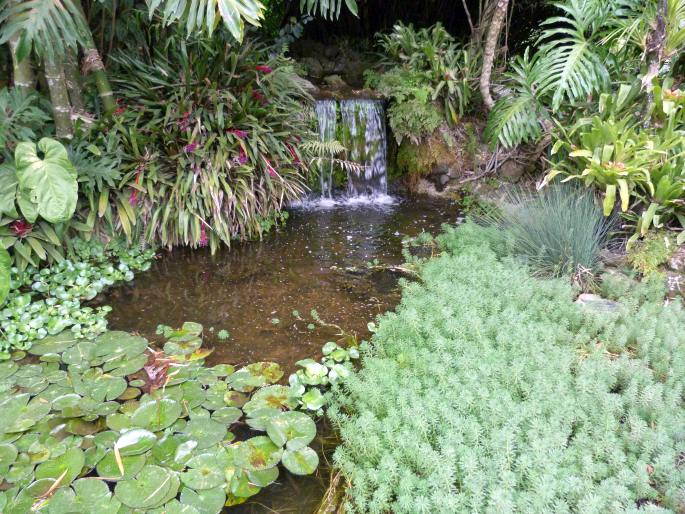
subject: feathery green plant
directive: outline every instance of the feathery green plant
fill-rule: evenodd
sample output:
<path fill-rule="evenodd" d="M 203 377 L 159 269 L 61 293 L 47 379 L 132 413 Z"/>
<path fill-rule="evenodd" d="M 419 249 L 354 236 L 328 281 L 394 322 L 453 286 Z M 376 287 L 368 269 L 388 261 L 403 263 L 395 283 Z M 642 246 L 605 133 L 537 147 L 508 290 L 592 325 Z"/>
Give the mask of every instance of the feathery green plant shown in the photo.
<path fill-rule="evenodd" d="M 680 301 L 663 306 L 663 291 L 626 293 L 616 311 L 600 312 L 574 303 L 575 290 L 566 280 L 533 278 L 526 267 L 512 258 L 499 259 L 491 244 L 490 229 L 468 224 L 437 237 L 444 253 L 421 266 L 421 282 L 406 283 L 399 309 L 381 316 L 371 343 L 362 347 L 362 368 L 337 387 L 328 414 L 339 430 L 342 442 L 333 458 L 350 484 L 345 512 L 411 514 L 485 512 L 524 512 L 528 514 L 587 512 L 677 513 L 685 506 L 685 466 L 683 458 L 685 359 L 684 309 Z"/>

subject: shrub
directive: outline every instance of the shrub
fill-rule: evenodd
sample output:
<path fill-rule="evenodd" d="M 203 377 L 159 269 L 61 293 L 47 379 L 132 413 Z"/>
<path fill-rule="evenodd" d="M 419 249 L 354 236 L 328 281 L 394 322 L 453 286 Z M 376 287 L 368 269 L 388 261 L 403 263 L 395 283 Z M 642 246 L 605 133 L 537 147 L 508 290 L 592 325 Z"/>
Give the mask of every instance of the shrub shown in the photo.
<path fill-rule="evenodd" d="M 625 296 L 616 312 L 597 312 L 573 303 L 574 290 L 565 280 L 532 278 L 525 266 L 512 258 L 498 258 L 486 229 L 468 224 L 438 237 L 444 254 L 422 265 L 421 282 L 405 284 L 402 301 L 396 311 L 382 316 L 372 340 L 362 351 L 362 368 L 336 389 L 329 415 L 341 433 L 342 443 L 335 452 L 335 462 L 350 482 L 346 506 L 350 512 L 393 513 L 519 512 L 534 513 L 607 512 L 681 512 L 685 506 L 685 466 L 683 462 L 682 428 L 685 418 L 682 392 L 685 386 L 685 336 L 680 328 L 685 321 L 685 311 L 679 302 L 664 307 L 661 301 L 644 301 L 636 296 Z"/>
<path fill-rule="evenodd" d="M 667 262 L 668 259 L 674 251 L 676 246 L 672 237 L 664 231 L 655 231 L 650 233 L 628 250 L 628 260 L 633 268 L 643 275 L 651 275 L 659 272 L 659 267 Z"/>
<path fill-rule="evenodd" d="M 497 226 L 506 244 L 506 251 L 522 258 L 530 265 L 535 272 L 555 276 L 570 274 L 581 280 L 589 272 L 596 271 L 599 263 L 599 252 L 607 241 L 611 220 L 603 217 L 601 210 L 596 204 L 592 193 L 572 186 L 556 185 L 534 194 L 518 190 L 510 193 L 507 203 L 502 209 L 482 218 L 485 223 Z"/>

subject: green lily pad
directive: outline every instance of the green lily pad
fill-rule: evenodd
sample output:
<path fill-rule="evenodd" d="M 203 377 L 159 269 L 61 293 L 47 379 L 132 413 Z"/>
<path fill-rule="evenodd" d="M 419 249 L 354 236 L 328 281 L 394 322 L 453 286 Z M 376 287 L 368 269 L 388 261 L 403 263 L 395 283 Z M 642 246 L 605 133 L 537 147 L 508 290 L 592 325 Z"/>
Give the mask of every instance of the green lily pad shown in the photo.
<path fill-rule="evenodd" d="M 180 503 L 177 499 L 173 499 L 161 507 L 150 511 L 150 514 L 201 514 L 199 510 L 193 506 Z"/>
<path fill-rule="evenodd" d="M 148 509 L 156 507 L 163 504 L 172 486 L 172 476 L 170 472 L 161 467 L 153 465 L 146 465 L 138 474 L 135 479 L 119 481 L 115 486 L 114 493 L 117 499 L 123 504 L 131 508 L 138 509 Z"/>
<path fill-rule="evenodd" d="M 229 426 L 238 421 L 242 417 L 243 413 L 240 408 L 232 407 L 222 407 L 212 413 L 211 419 L 224 425 Z"/>
<path fill-rule="evenodd" d="M 256 430 L 265 431 L 268 421 L 277 416 L 282 412 L 278 409 L 272 408 L 263 408 L 252 411 L 246 420 L 247 425 Z"/>
<path fill-rule="evenodd" d="M 64 488 L 57 491 L 52 497 L 49 502 L 48 513 L 53 514 L 118 514 L 121 504 L 112 494 L 105 482 L 94 478 L 83 478 L 75 481 L 72 485 L 73 489 L 69 488 Z"/>
<path fill-rule="evenodd" d="M 192 336 L 188 337 L 181 337 L 173 339 L 164 344 L 163 350 L 167 355 L 178 356 L 183 356 L 192 354 L 202 346 L 202 339 L 196 336 Z"/>
<path fill-rule="evenodd" d="M 282 409 L 292 406 L 290 399 L 291 392 L 289 387 L 278 385 L 272 385 L 260 389 L 253 395 L 249 402 L 244 405 L 243 410 L 248 414 L 260 408 L 271 408 Z"/>
<path fill-rule="evenodd" d="M 130 420 L 132 425 L 139 427 L 146 428 L 154 432 L 159 431 L 171 425 L 181 416 L 182 410 L 181 404 L 178 401 L 170 399 L 162 399 L 160 400 L 151 400 L 141 403 L 138 408 L 132 415 Z"/>
<path fill-rule="evenodd" d="M 218 377 L 226 377 L 232 374 L 235 370 L 234 366 L 227 364 L 219 364 L 208 369 L 213 374 Z"/>
<path fill-rule="evenodd" d="M 181 491 L 180 500 L 181 504 L 195 507 L 200 514 L 219 514 L 223 509 L 226 498 L 223 486 L 212 489 L 196 491 L 189 488 L 183 488 Z"/>
<path fill-rule="evenodd" d="M 157 441 L 155 434 L 145 429 L 133 429 L 123 433 L 119 438 L 115 445 L 122 456 L 138 455 L 144 453 L 154 446 Z"/>
<path fill-rule="evenodd" d="M 98 476 L 112 481 L 116 481 L 124 479 L 131 479 L 145 466 L 146 460 L 145 455 L 134 455 L 121 457 L 124 471 L 123 476 L 116 461 L 115 452 L 110 450 L 97 465 L 96 469 Z"/>
<path fill-rule="evenodd" d="M 78 378 L 72 374 L 72 378 L 75 391 L 83 396 L 89 396 L 95 400 L 101 402 L 107 400 L 114 400 L 126 390 L 127 384 L 125 379 L 106 374 L 99 368 L 91 368 Z"/>
<path fill-rule="evenodd" d="M 28 351 L 31 355 L 59 354 L 63 352 L 74 345 L 79 341 L 71 331 L 64 331 L 59 334 L 45 337 L 44 339 L 34 342 Z"/>
<path fill-rule="evenodd" d="M 258 362 L 247 365 L 244 369 L 250 372 L 254 376 L 262 377 L 268 383 L 274 384 L 282 378 L 284 373 L 279 364 L 272 362 Z"/>
<path fill-rule="evenodd" d="M 316 452 L 308 446 L 294 451 L 290 450 L 285 450 L 282 457 L 282 462 L 285 468 L 292 473 L 298 475 L 308 475 L 313 473 L 318 466 L 319 458 Z"/>
<path fill-rule="evenodd" d="M 248 397 L 246 394 L 236 391 L 227 391 L 224 396 L 224 403 L 228 406 L 241 408 L 248 401 Z"/>
<path fill-rule="evenodd" d="M 238 443 L 235 452 L 235 459 L 236 465 L 247 470 L 254 471 L 262 470 L 273 467 L 278 464 L 284 451 L 274 444 L 269 437 L 263 436 L 257 436 Z"/>
<path fill-rule="evenodd" d="M 261 491 L 261 487 L 251 483 L 247 472 L 240 470 L 236 470 L 229 484 L 229 488 L 231 495 L 240 498 L 247 498 L 253 496 Z M 232 502 L 234 505 L 242 502 L 236 501 L 238 502 Z"/>
<path fill-rule="evenodd" d="M 316 425 L 312 419 L 307 415 L 301 412 L 292 411 L 283 412 L 269 420 L 266 424 L 266 430 L 268 435 L 275 444 L 279 446 L 287 445 L 288 450 L 298 450 L 306 446 L 313 440 L 316 435 Z"/>
<path fill-rule="evenodd" d="M 10 377 L 19 369 L 19 365 L 13 361 L 2 361 L 0 364 L 0 381 Z"/>
<path fill-rule="evenodd" d="M 279 475 L 279 470 L 277 466 L 259 471 L 250 471 L 246 474 L 248 474 L 249 482 L 259 487 L 264 488 L 270 485 L 276 481 Z"/>
<path fill-rule="evenodd" d="M 232 374 L 226 379 L 229 385 L 235 390 L 241 392 L 251 392 L 257 387 L 262 386 L 267 381 L 262 377 L 254 375 L 247 370 L 243 369 Z"/>
<path fill-rule="evenodd" d="M 111 361 L 125 356 L 131 359 L 143 353 L 148 345 L 147 339 L 121 331 L 109 331 L 104 333 L 94 340 L 95 346 L 94 356 L 105 362 Z"/>
<path fill-rule="evenodd" d="M 225 481 L 224 471 L 214 456 L 210 454 L 202 454 L 190 459 L 187 464 L 189 469 L 185 472 L 180 474 L 180 478 L 184 485 L 195 490 L 201 490 L 212 489 L 222 485 Z"/>
<path fill-rule="evenodd" d="M 146 382 L 144 380 L 140 379 L 136 379 L 134 380 L 130 380 L 129 382 L 129 386 L 139 388 L 145 386 Z"/>
<path fill-rule="evenodd" d="M 228 433 L 225 425 L 209 419 L 200 418 L 190 419 L 185 428 L 184 433 L 191 439 L 197 441 L 197 449 L 200 450 L 207 448 L 216 444 L 223 440 Z"/>
<path fill-rule="evenodd" d="M 114 376 L 124 377 L 135 373 L 143 369 L 148 360 L 148 356 L 145 354 L 141 354 L 132 358 L 130 358 L 125 356 L 115 361 L 110 362 L 102 368 Z"/>
<path fill-rule="evenodd" d="M 192 381 L 187 381 L 179 386 L 182 393 L 182 399 L 186 409 L 190 410 L 202 405 L 206 398 L 206 393 L 199 383 Z"/>
<path fill-rule="evenodd" d="M 187 436 L 183 435 L 175 435 L 167 434 L 153 447 L 151 453 L 155 463 L 179 472 L 184 469 L 188 460 L 192 457 L 193 452 L 197 446 L 197 441 L 193 440 L 187 440 Z"/>
<path fill-rule="evenodd" d="M 29 394 L 20 394 L 3 403 L 0 407 L 0 431 L 10 433 L 24 432 L 48 415 L 51 409 L 51 404 L 39 398 L 35 398 L 25 404 Z"/>
<path fill-rule="evenodd" d="M 320 390 L 316 388 L 312 388 L 304 394 L 302 395 L 301 399 L 303 403 L 307 409 L 315 411 L 321 409 L 326 403 L 325 397 L 323 395 Z"/>
<path fill-rule="evenodd" d="M 70 484 L 81 472 L 85 463 L 85 456 L 83 451 L 78 448 L 70 448 L 64 453 L 39 465 L 35 471 L 35 479 L 50 478 L 56 480 L 60 479 L 60 486 L 65 486 Z"/>
<path fill-rule="evenodd" d="M 62 352 L 62 362 L 68 365 L 86 365 L 90 360 L 94 358 L 96 345 L 92 342 L 86 341 L 82 341 Z"/>

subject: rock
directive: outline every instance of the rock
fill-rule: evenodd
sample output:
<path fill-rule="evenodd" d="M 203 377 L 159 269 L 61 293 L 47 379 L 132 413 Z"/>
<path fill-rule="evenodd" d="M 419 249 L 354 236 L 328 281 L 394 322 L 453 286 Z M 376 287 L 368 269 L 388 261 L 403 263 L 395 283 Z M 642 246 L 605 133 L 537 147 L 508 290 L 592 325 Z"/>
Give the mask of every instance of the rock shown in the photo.
<path fill-rule="evenodd" d="M 307 71 L 308 76 L 314 79 L 321 79 L 325 74 L 324 70 L 320 63 L 318 59 L 311 57 L 306 57 L 299 60 L 303 64 Z"/>
<path fill-rule="evenodd" d="M 681 273 L 685 273 L 685 246 L 680 246 L 671 256 L 668 261 L 668 265 L 669 269 L 675 272 Z"/>
<path fill-rule="evenodd" d="M 326 85 L 332 88 L 340 90 L 341 89 L 350 89 L 346 82 L 338 75 L 333 74 L 327 76 L 323 79 Z"/>
<path fill-rule="evenodd" d="M 310 81 L 306 79 L 302 78 L 301 83 L 303 87 L 309 94 L 313 95 L 317 95 L 320 91 L 320 89 Z"/>
<path fill-rule="evenodd" d="M 625 266 L 627 261 L 625 253 L 615 252 L 608 249 L 602 249 L 599 253 L 599 260 L 607 266 L 617 268 Z"/>
<path fill-rule="evenodd" d="M 685 297 L 685 275 L 679 273 L 671 272 L 667 272 L 666 276 L 667 298 L 673 299 L 679 296 L 681 297 Z"/>
<path fill-rule="evenodd" d="M 598 311 L 612 311 L 618 308 L 619 303 L 611 300 L 605 299 L 596 294 L 582 293 L 577 299 L 575 303 L 591 308 Z"/>
<path fill-rule="evenodd" d="M 514 159 L 508 159 L 501 165 L 498 171 L 500 177 L 507 181 L 515 183 L 519 181 L 526 172 L 526 166 L 523 164 L 518 162 Z"/>

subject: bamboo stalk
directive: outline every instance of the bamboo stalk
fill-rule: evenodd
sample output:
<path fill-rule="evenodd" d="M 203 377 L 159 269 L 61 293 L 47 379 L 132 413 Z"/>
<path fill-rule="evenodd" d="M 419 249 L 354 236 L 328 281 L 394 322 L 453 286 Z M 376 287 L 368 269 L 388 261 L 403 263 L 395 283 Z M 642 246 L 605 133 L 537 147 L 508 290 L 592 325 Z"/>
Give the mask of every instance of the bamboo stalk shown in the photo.
<path fill-rule="evenodd" d="M 71 116 L 71 106 L 69 98 L 66 80 L 62 63 L 54 60 L 46 59 L 44 63 L 45 73 L 45 78 L 47 82 L 50 98 L 52 105 L 56 132 L 56 136 L 61 139 L 71 139 L 73 136 L 73 126 Z"/>
<path fill-rule="evenodd" d="M 17 52 L 19 41 L 19 33 L 18 33 L 9 39 L 9 44 L 12 61 L 13 75 L 13 84 L 18 90 L 28 94 L 35 90 L 35 77 L 31 65 L 30 57 L 26 56 L 23 60 L 19 61 L 17 56 Z"/>
<path fill-rule="evenodd" d="M 85 107 L 82 94 L 82 85 L 77 56 L 75 52 L 69 49 L 67 49 L 64 62 L 64 70 L 66 81 L 66 85 L 69 93 L 69 97 L 74 110 L 77 112 L 85 112 Z"/>

